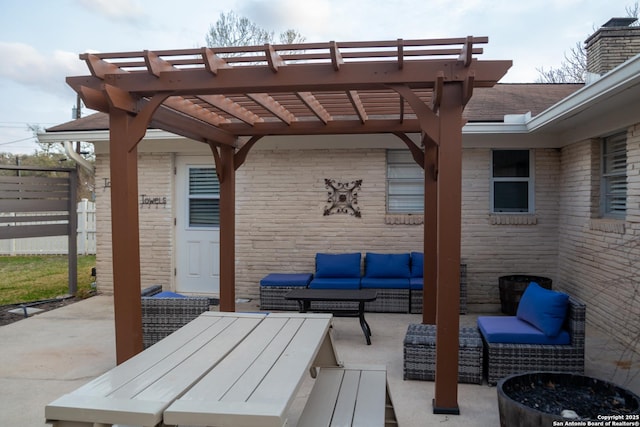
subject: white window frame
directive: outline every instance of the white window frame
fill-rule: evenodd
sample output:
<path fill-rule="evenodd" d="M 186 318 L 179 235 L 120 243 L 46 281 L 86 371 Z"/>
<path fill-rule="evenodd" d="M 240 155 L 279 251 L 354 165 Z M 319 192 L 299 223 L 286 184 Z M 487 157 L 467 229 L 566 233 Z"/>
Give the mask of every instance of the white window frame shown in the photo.
<path fill-rule="evenodd" d="M 424 214 L 424 171 L 414 160 L 409 150 L 391 149 L 386 151 L 386 210 L 388 214 Z M 400 182 L 406 185 L 415 185 L 416 189 L 420 195 L 422 207 L 414 209 L 406 208 L 396 208 L 392 207 L 392 199 L 402 198 L 404 196 L 401 194 L 390 195 L 390 184 Z M 414 177 L 400 178 L 402 177 L 391 177 L 390 169 L 395 166 L 409 168 L 416 168 L 416 173 L 420 171 L 420 178 Z M 400 161 L 390 162 L 390 154 L 398 155 L 401 157 Z M 413 194 L 406 193 L 404 197 L 409 197 Z"/>
<path fill-rule="evenodd" d="M 624 219 L 626 216 L 628 192 L 627 157 L 627 134 L 625 130 L 602 138 L 601 153 L 601 186 L 600 209 L 602 217 L 607 218 Z M 624 176 L 624 185 L 620 181 L 616 185 L 617 189 L 611 189 L 612 182 Z M 617 198 L 624 199 L 622 207 L 620 203 L 614 204 L 612 199 Z M 623 157 L 622 164 L 620 157 Z"/>
<path fill-rule="evenodd" d="M 526 149 L 511 148 L 511 149 L 491 149 L 490 172 L 490 212 L 495 214 L 514 215 L 532 214 L 535 213 L 535 171 L 534 150 Z M 528 209 L 525 211 L 508 211 L 496 210 L 495 205 L 495 182 L 527 182 L 527 189 Z M 494 151 L 528 151 L 529 155 L 529 177 L 494 177 L 493 173 L 494 169 Z"/>

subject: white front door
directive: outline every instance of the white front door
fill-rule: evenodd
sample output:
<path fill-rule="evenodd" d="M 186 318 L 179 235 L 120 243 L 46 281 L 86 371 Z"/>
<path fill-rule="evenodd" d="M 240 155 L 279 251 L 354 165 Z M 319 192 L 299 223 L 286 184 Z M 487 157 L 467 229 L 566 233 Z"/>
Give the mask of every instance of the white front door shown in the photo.
<path fill-rule="evenodd" d="M 219 184 L 214 166 L 210 163 L 203 163 L 202 157 L 182 156 L 177 158 L 177 187 L 176 196 L 177 202 L 176 227 L 176 288 L 179 293 L 219 296 Z"/>

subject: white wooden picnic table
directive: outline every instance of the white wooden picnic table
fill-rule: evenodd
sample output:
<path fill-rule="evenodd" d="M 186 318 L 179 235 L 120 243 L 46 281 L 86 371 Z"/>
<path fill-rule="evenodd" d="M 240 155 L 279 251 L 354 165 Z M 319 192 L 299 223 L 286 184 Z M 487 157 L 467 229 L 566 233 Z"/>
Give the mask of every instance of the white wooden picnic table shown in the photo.
<path fill-rule="evenodd" d="M 306 374 L 315 367 L 331 367 L 340 366 L 330 334 L 331 315 L 290 313 L 279 314 L 206 312 L 173 334 L 80 388 L 55 400 L 45 407 L 45 418 L 56 427 L 78 427 L 122 425 L 151 427 L 159 425 L 244 426 L 282 426 L 286 424 L 289 408 Z"/>

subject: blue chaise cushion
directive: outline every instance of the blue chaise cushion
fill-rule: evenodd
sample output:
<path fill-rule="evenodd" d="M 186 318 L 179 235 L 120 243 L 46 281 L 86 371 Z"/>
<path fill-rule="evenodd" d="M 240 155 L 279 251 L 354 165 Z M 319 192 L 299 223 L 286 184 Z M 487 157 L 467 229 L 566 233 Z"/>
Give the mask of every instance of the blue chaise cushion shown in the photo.
<path fill-rule="evenodd" d="M 539 329 L 527 322 L 519 319 L 515 316 L 479 316 L 477 320 L 477 324 L 481 333 L 487 342 L 494 343 L 525 344 L 539 344 L 562 345 L 570 344 L 570 334 L 565 330 L 561 330 L 556 336 L 552 337 L 546 335 Z"/>
<path fill-rule="evenodd" d="M 360 278 L 360 271 L 361 253 L 332 254 L 318 253 L 316 255 L 316 269 L 315 278 Z"/>
<path fill-rule="evenodd" d="M 556 337 L 561 331 L 566 315 L 569 297 L 567 294 L 542 288 L 536 282 L 531 282 L 527 287 L 521 298 L 516 315 L 518 319 L 523 320 L 531 324 L 540 330 L 548 337 Z"/>
<path fill-rule="evenodd" d="M 424 269 L 424 254 L 421 252 L 411 252 L 411 278 L 422 278 Z"/>
<path fill-rule="evenodd" d="M 313 276 L 311 273 L 271 273 L 266 276 L 260 281 L 260 285 L 268 287 L 270 286 L 277 287 L 307 287 Z"/>
<path fill-rule="evenodd" d="M 409 280 L 411 279 L 401 277 L 391 278 L 377 278 L 363 277 L 361 280 L 361 286 L 364 290 L 364 288 L 377 289 L 409 289 Z"/>
<path fill-rule="evenodd" d="M 413 277 L 409 279 L 409 288 L 413 290 L 422 290 L 423 288 L 423 284 L 424 280 L 423 277 Z"/>
<path fill-rule="evenodd" d="M 372 278 L 382 279 L 395 278 L 408 278 L 411 276 L 410 269 L 410 257 L 409 253 L 397 254 L 388 254 L 366 253 L 365 264 L 365 278 Z"/>

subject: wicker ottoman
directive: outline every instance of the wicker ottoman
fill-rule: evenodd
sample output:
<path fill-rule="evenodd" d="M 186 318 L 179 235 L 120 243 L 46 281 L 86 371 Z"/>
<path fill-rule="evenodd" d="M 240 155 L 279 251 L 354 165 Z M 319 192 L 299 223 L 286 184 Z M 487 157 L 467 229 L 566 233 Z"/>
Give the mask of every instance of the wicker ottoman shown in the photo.
<path fill-rule="evenodd" d="M 298 302 L 294 300 L 285 300 L 284 297 L 289 291 L 302 287 L 307 287 L 313 276 L 311 273 L 273 273 L 264 277 L 260 282 L 260 308 L 263 310 L 274 310 L 297 311 L 299 310 Z"/>
<path fill-rule="evenodd" d="M 435 379 L 436 325 L 410 324 L 404 342 L 404 379 L 433 381 Z M 483 346 L 481 337 L 477 328 L 461 328 L 459 335 L 459 372 L 458 381 L 462 383 L 472 383 L 481 384 L 483 379 L 482 371 L 483 365 Z"/>

